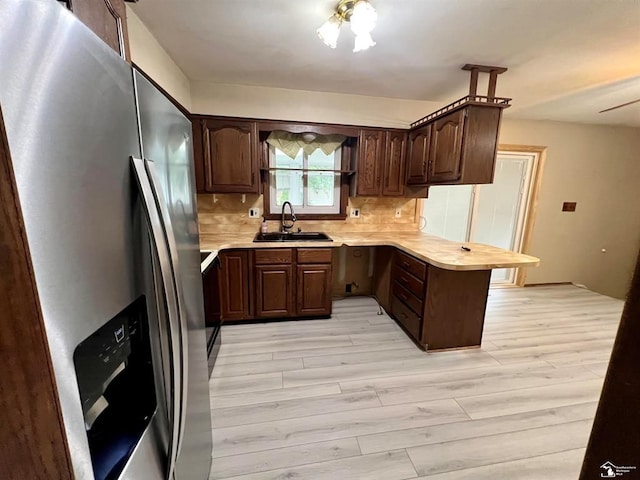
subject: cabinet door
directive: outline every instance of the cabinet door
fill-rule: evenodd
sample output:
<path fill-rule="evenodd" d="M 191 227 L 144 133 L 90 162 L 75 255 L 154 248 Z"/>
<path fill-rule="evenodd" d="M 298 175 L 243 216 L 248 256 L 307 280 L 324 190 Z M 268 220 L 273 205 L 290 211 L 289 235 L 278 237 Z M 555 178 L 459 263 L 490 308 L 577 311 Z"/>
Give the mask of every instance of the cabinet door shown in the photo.
<path fill-rule="evenodd" d="M 256 310 L 255 312 L 257 317 L 289 317 L 294 315 L 293 298 L 293 270 L 291 265 L 258 265 L 255 267 L 256 297 Z"/>
<path fill-rule="evenodd" d="M 221 253 L 221 272 L 220 281 L 221 315 L 223 320 L 237 320 L 249 318 L 249 295 L 248 256 L 247 251 L 236 250 Z"/>
<path fill-rule="evenodd" d="M 77 18 L 90 28 L 93 32 L 125 59 L 129 59 L 128 45 L 126 23 L 126 12 L 124 0 L 73 0 L 70 4 L 73 12 Z"/>
<path fill-rule="evenodd" d="M 427 185 L 428 181 L 428 172 L 429 148 L 431 137 L 431 125 L 429 125 L 409 133 L 407 163 L 407 185 Z"/>
<path fill-rule="evenodd" d="M 380 130 L 361 130 L 358 143 L 357 189 L 357 195 L 370 196 L 376 196 L 381 194 L 381 167 L 383 152 L 384 132 Z"/>
<path fill-rule="evenodd" d="M 329 263 L 325 265 L 297 265 L 297 297 L 296 314 L 299 316 L 325 316 L 331 314 L 332 306 L 332 267 Z"/>
<path fill-rule="evenodd" d="M 429 183 L 446 182 L 459 180 L 461 176 L 461 165 L 464 119 L 466 110 L 462 109 L 450 114 L 434 122 L 432 129 L 432 136 L 430 145 L 429 162 Z"/>
<path fill-rule="evenodd" d="M 226 122 L 222 121 L 204 120 L 200 123 L 202 127 L 202 140 L 204 175 L 204 186 L 206 191 L 212 193 L 259 193 L 258 171 L 259 167 L 258 156 L 258 137 L 257 126 L 255 122 L 232 121 Z"/>
<path fill-rule="evenodd" d="M 402 196 L 404 192 L 405 172 L 405 154 L 407 135 L 403 132 L 386 132 L 384 156 L 384 160 L 383 185 L 382 194 L 386 196 Z"/>

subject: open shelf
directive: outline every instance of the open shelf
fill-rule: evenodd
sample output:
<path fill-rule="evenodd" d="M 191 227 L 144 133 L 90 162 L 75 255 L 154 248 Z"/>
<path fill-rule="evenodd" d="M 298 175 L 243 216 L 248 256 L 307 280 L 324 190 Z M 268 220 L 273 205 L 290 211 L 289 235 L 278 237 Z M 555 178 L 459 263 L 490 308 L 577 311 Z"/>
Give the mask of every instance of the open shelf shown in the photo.
<path fill-rule="evenodd" d="M 349 175 L 357 173 L 353 170 L 343 170 L 321 169 L 316 169 L 294 168 L 264 168 L 264 167 L 260 169 L 263 171 L 298 171 L 302 172 L 325 173 L 344 174 Z"/>

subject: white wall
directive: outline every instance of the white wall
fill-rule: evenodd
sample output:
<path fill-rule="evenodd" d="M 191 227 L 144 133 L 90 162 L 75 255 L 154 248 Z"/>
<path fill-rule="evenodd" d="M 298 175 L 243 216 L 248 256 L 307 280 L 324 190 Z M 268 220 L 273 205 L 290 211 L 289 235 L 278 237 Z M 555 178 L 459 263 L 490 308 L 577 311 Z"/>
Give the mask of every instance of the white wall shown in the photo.
<path fill-rule="evenodd" d="M 442 106 L 438 103 L 334 93 L 317 92 L 266 87 L 256 87 L 237 85 L 225 85 L 194 81 L 191 85 L 192 97 L 192 113 L 198 113 L 283 120 L 310 121 L 324 123 L 334 123 L 404 128 L 414 121 Z"/>
<path fill-rule="evenodd" d="M 188 110 L 192 110 L 190 81 L 154 37 L 127 3 L 127 23 L 131 57 L 133 62 L 137 65 L 147 74 Z"/>
<path fill-rule="evenodd" d="M 612 127 L 538 121 L 508 120 L 503 123 L 500 138 L 501 143 L 548 146 L 547 160 L 543 175 L 530 253 L 542 259 L 540 268 L 528 270 L 527 283 L 538 283 L 570 281 L 586 285 L 590 289 L 609 295 L 624 298 L 628 287 L 640 245 L 640 128 Z M 576 201 L 576 213 L 561 212 L 563 201 Z"/>
<path fill-rule="evenodd" d="M 625 296 L 640 245 L 640 128 L 596 126 L 555 122 L 508 119 L 508 111 L 502 125 L 500 142 L 506 144 L 548 146 L 546 167 L 544 172 L 530 253 L 541 258 L 541 266 L 528 271 L 527 283 L 573 282 L 585 285 L 594 291 L 621 298 Z M 260 118 L 340 123 L 388 127 L 404 127 L 442 105 L 416 101 L 259 87 L 192 82 L 192 111 L 196 113 Z M 577 201 L 577 212 L 561 213 L 562 201 Z"/>

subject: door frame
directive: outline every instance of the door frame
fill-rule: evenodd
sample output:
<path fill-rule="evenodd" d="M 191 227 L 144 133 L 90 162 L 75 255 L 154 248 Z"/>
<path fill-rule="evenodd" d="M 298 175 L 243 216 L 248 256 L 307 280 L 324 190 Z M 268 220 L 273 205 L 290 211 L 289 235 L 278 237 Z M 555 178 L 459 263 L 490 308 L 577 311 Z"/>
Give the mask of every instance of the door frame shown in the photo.
<path fill-rule="evenodd" d="M 531 175 L 531 185 L 525 209 L 520 253 L 528 254 L 530 250 L 539 200 L 539 193 L 542 181 L 542 176 L 546 160 L 547 146 L 504 144 L 499 144 L 498 149 L 498 153 L 503 152 L 530 154 L 534 155 L 533 168 Z M 525 285 L 527 268 L 517 268 L 515 276 L 515 286 L 521 287 Z"/>
<path fill-rule="evenodd" d="M 521 192 L 520 200 L 518 202 L 517 214 L 515 228 L 512 235 L 513 245 L 512 250 L 518 252 L 522 251 L 525 224 L 530 205 L 530 201 L 533 185 L 535 166 L 536 168 L 537 155 L 531 152 L 524 152 L 509 150 L 498 150 L 496 157 L 496 165 L 501 155 L 503 159 L 512 155 L 516 155 L 527 158 L 524 174 L 524 184 L 521 184 L 521 188 L 526 186 L 526 191 Z M 471 201 L 471 211 L 469 217 L 467 236 L 470 242 L 473 242 L 474 234 L 476 225 L 474 221 L 479 207 L 479 195 L 483 184 L 473 186 Z M 507 287 L 518 286 L 516 282 L 519 270 L 517 267 L 506 268 L 509 273 L 508 279 L 500 281 L 492 281 L 491 287 Z"/>
<path fill-rule="evenodd" d="M 499 144 L 496 155 L 501 152 L 508 152 L 515 153 L 530 154 L 534 156 L 531 178 L 530 190 L 527 201 L 524 223 L 522 229 L 522 238 L 521 242 L 520 253 L 528 254 L 531 246 L 533 233 L 539 200 L 539 194 L 541 186 L 543 173 L 546 162 L 547 150 L 547 146 L 508 144 Z M 527 268 L 517 268 L 514 284 L 493 284 L 490 288 L 524 287 L 526 280 Z M 417 206 L 418 230 L 421 230 L 422 221 L 424 218 L 424 202 L 418 202 Z"/>

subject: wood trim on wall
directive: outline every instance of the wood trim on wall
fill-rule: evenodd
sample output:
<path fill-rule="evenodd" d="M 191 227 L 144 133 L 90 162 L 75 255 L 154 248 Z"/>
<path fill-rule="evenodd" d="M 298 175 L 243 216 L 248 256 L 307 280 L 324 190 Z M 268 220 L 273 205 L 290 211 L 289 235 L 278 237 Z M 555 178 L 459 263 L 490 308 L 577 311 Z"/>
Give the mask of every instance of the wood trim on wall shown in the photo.
<path fill-rule="evenodd" d="M 7 479 L 30 479 L 43 478 L 61 480 L 73 479 L 73 473 L 49 350 L 21 211 L 3 118 L 0 110 L 0 247 L 2 258 L 0 265 L 0 364 L 4 368 L 0 380 L 0 478 Z"/>
<path fill-rule="evenodd" d="M 170 102 L 184 114 L 187 118 L 191 120 L 191 115 L 189 111 L 178 101 L 171 95 L 161 86 L 137 64 L 134 61 L 132 64 L 135 69 L 157 89 L 164 95 L 168 98 Z"/>
<path fill-rule="evenodd" d="M 526 153 L 536 155 L 536 160 L 533 167 L 533 176 L 531 184 L 531 191 L 529 195 L 525 221 L 523 228 L 522 241 L 519 253 L 528 254 L 530 250 L 539 200 L 539 194 L 541 186 L 543 172 L 546 161 L 547 146 L 541 146 L 523 145 L 501 144 L 498 147 L 498 151 Z M 516 274 L 516 279 L 515 284 L 518 286 L 524 286 L 526 280 L 527 268 L 518 268 Z"/>

